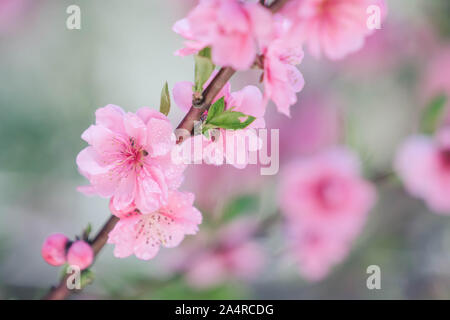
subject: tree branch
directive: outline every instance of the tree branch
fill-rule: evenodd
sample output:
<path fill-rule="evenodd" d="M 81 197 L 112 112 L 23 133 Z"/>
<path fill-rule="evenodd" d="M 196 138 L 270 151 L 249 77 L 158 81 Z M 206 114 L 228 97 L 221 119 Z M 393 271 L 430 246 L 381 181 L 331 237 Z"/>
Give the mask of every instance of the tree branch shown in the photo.
<path fill-rule="evenodd" d="M 178 126 L 177 129 L 184 129 L 177 138 L 177 144 L 183 142 L 186 138 L 192 134 L 194 126 L 194 122 L 200 120 L 202 115 L 210 106 L 215 97 L 230 79 L 236 71 L 229 67 L 222 67 L 210 83 L 204 90 L 199 101 L 193 101 L 193 105 Z M 110 216 L 110 217 L 91 243 L 96 258 L 99 253 L 107 242 L 109 232 L 111 231 L 119 220 L 120 219 L 114 216 Z M 65 275 L 61 280 L 57 287 L 52 287 L 48 293 L 43 299 L 48 300 L 64 300 L 73 292 L 67 288 L 67 280 L 69 275 Z M 288 0 L 275 0 L 272 4 L 268 6 L 272 13 L 277 12 Z"/>

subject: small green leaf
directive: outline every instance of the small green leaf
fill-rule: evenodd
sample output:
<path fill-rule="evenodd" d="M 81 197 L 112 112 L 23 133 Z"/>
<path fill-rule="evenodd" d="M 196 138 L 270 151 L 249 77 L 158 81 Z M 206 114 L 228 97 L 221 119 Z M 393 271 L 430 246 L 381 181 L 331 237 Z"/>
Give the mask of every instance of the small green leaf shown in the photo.
<path fill-rule="evenodd" d="M 197 53 L 199 54 L 197 55 L 211 59 L 211 49 L 210 47 L 206 47 Z"/>
<path fill-rule="evenodd" d="M 94 273 L 89 269 L 86 269 L 81 272 L 81 277 L 80 282 L 81 288 L 85 288 L 86 286 L 94 282 L 95 277 Z"/>
<path fill-rule="evenodd" d="M 208 139 L 210 136 L 208 132 L 210 129 L 214 129 L 218 128 L 216 126 L 205 123 L 204 123 L 202 127 L 202 134 L 204 134 Z"/>
<path fill-rule="evenodd" d="M 259 201 L 258 197 L 254 195 L 249 194 L 247 195 L 242 195 L 235 198 L 226 205 L 223 212 L 223 221 L 228 222 L 234 219 L 247 214 L 256 213 L 258 210 L 259 205 Z"/>
<path fill-rule="evenodd" d="M 88 223 L 88 224 L 84 230 L 83 231 L 83 240 L 88 241 L 89 237 L 90 234 L 92 230 L 92 226 L 91 223 Z"/>
<path fill-rule="evenodd" d="M 171 105 L 170 96 L 168 88 L 168 84 L 166 81 L 161 92 L 160 108 L 160 112 L 166 115 L 166 116 L 169 114 Z"/>
<path fill-rule="evenodd" d="M 214 70 L 214 65 L 211 60 L 211 58 L 203 55 L 198 54 L 194 56 L 195 62 L 195 78 L 194 91 L 197 92 L 202 92 L 203 88 L 203 86 L 209 78 Z"/>
<path fill-rule="evenodd" d="M 62 266 L 62 268 L 60 272 L 60 278 L 63 279 L 67 274 L 67 272 L 69 265 L 70 264 L 66 263 Z"/>
<path fill-rule="evenodd" d="M 208 111 L 206 122 L 207 123 L 216 116 L 224 112 L 225 106 L 225 104 L 224 97 L 219 98 L 214 104 L 212 104 Z"/>
<path fill-rule="evenodd" d="M 213 118 L 208 121 L 208 124 L 213 125 L 219 128 L 236 130 L 239 129 L 243 129 L 250 125 L 256 118 L 252 116 L 247 115 L 241 112 L 234 111 L 230 110 L 227 110 L 217 115 Z M 245 118 L 245 120 L 241 121 L 242 118 Z"/>
<path fill-rule="evenodd" d="M 444 115 L 447 98 L 445 93 L 434 98 L 426 108 L 423 113 L 421 121 L 421 131 L 426 134 L 433 134 L 439 125 L 439 123 L 442 119 L 443 115 Z"/>

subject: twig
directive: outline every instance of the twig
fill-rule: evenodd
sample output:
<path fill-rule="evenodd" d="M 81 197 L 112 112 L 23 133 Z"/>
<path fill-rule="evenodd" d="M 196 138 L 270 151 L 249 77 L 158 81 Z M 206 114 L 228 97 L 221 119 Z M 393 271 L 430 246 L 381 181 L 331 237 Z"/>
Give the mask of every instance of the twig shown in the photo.
<path fill-rule="evenodd" d="M 289 0 L 275 0 L 268 6 L 270 10 L 274 13 L 278 12 Z"/>
<path fill-rule="evenodd" d="M 234 74 L 236 71 L 229 67 L 224 67 L 226 68 L 221 68 L 212 81 L 202 93 L 202 98 L 199 102 L 195 102 L 183 119 L 177 128 L 177 144 L 181 143 L 188 137 L 192 134 L 194 127 L 194 122 L 199 120 L 202 115 L 210 106 L 213 100 L 220 91 Z"/>
<path fill-rule="evenodd" d="M 199 120 L 202 115 L 210 106 L 213 100 L 220 91 L 230 79 L 236 71 L 229 67 L 222 67 L 207 87 L 202 93 L 201 97 L 201 101 L 195 102 L 176 129 L 183 129 L 184 134 L 179 135 L 177 139 L 178 144 L 184 141 L 184 139 L 192 133 L 194 126 L 194 122 Z M 110 217 L 91 243 L 96 258 L 99 253 L 107 242 L 109 232 L 111 231 L 119 220 L 116 216 L 110 216 Z M 69 275 L 65 275 L 61 280 L 57 287 L 52 287 L 44 299 L 49 300 L 64 300 L 73 292 L 67 288 L 67 280 Z M 288 0 L 275 0 L 268 8 L 274 13 L 280 9 Z"/>

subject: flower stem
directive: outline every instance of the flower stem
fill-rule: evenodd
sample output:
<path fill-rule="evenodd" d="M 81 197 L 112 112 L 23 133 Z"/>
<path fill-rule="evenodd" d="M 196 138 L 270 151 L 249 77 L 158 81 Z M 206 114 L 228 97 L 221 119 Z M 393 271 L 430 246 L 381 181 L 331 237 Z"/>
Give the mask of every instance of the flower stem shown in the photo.
<path fill-rule="evenodd" d="M 220 91 L 230 79 L 236 71 L 229 67 L 222 67 L 207 87 L 206 87 L 202 93 L 202 99 L 199 104 L 197 101 L 190 109 L 178 126 L 177 129 L 182 129 L 190 135 L 192 133 L 194 126 L 194 122 L 199 120 L 202 115 L 210 106 L 213 100 Z M 96 258 L 97 256 L 107 242 L 109 232 L 111 231 L 119 220 L 119 218 L 111 215 L 102 228 L 97 234 L 91 244 Z M 43 299 L 48 300 L 64 300 L 73 292 L 67 288 L 67 280 L 69 275 L 64 275 L 57 287 L 52 287 L 48 293 Z M 278 11 L 288 0 L 275 0 L 268 8 L 274 13 Z M 178 144 L 184 141 L 187 136 L 180 135 L 177 140 Z"/>

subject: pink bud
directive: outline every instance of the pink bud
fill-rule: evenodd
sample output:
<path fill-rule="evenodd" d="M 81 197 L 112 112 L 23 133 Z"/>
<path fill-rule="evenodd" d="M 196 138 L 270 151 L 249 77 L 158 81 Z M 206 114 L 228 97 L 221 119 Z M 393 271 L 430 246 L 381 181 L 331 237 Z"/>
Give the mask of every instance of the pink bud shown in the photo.
<path fill-rule="evenodd" d="M 58 266 L 62 265 L 66 262 L 66 258 L 65 251 L 68 240 L 66 236 L 60 233 L 56 233 L 47 237 L 42 247 L 41 252 L 43 259 L 49 264 L 54 266 Z"/>
<path fill-rule="evenodd" d="M 67 255 L 67 260 L 70 265 L 74 265 L 79 266 L 81 270 L 88 268 L 92 263 L 94 258 L 94 254 L 93 250 L 90 245 L 86 241 L 78 240 L 73 243 L 69 249 Z"/>

